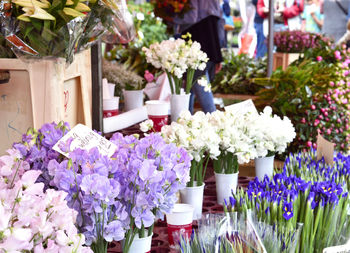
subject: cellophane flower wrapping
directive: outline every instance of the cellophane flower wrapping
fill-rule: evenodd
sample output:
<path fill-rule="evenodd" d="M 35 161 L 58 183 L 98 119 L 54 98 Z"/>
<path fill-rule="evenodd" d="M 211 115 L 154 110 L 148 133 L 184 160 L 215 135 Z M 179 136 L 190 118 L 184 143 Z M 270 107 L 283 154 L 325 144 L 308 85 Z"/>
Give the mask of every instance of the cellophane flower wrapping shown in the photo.
<path fill-rule="evenodd" d="M 0 248 L 6 252 L 92 252 L 90 248 L 81 246 L 85 243 L 85 235 L 79 234 L 75 225 L 77 215 L 76 211 L 68 207 L 66 199 L 67 192 L 50 189 L 44 190 L 44 184 L 35 182 L 41 173 L 39 170 L 30 170 L 30 166 L 28 162 L 21 160 L 22 156 L 20 151 L 15 149 L 9 149 L 7 155 L 0 157 L 0 213 L 1 217 L 0 228 L 1 233 L 0 244 Z"/>
<path fill-rule="evenodd" d="M 348 213 L 349 203 L 348 189 L 349 171 L 348 163 L 349 157 L 338 153 L 334 160 L 334 165 L 329 165 L 325 164 L 324 160 L 316 161 L 316 156 L 315 151 L 308 153 L 291 154 L 286 160 L 282 172 L 276 173 L 272 179 L 266 177 L 261 182 L 257 178 L 250 183 L 246 192 L 242 190 L 238 190 L 234 197 L 233 209 L 243 213 L 248 209 L 252 209 L 256 211 L 258 220 L 276 226 L 279 230 L 281 227 L 293 229 L 296 229 L 299 223 L 303 223 L 303 227 L 300 240 L 298 244 L 297 251 L 302 252 L 321 252 L 324 248 L 335 245 L 344 244 L 350 237 L 349 217 Z"/>
<path fill-rule="evenodd" d="M 265 247 L 262 240 L 259 235 L 251 217 L 249 213 L 244 214 L 234 213 L 227 213 L 225 214 L 207 214 L 202 217 L 198 224 L 198 231 L 193 231 L 193 232 L 190 238 L 178 234 L 175 238 L 179 238 L 178 245 L 180 252 L 184 253 L 197 252 L 230 253 L 237 252 L 241 253 L 246 252 L 264 252 Z"/>
<path fill-rule="evenodd" d="M 22 57 L 38 59 L 45 57 L 64 57 L 69 64 L 73 61 L 74 54 L 88 48 L 92 43 L 108 32 L 112 32 L 114 37 L 125 43 L 131 40 L 135 34 L 134 29 L 133 22 L 128 11 L 124 0 L 117 1 L 111 0 L 92 0 L 84 2 L 76 0 L 61 1 L 53 0 L 40 0 L 36 1 L 18 0 L 12 1 L 3 1 L 0 5 L 0 31 L 3 36 L 11 46 L 13 51 L 18 58 Z"/>

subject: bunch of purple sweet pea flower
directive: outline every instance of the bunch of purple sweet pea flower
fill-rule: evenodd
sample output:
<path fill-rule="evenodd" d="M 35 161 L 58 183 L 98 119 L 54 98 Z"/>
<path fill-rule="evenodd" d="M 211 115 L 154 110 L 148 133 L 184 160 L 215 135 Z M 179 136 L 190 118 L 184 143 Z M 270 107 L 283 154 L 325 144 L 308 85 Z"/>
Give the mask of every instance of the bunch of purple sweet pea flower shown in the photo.
<path fill-rule="evenodd" d="M 191 158 L 183 148 L 179 148 L 174 144 L 166 144 L 162 137 L 158 134 L 151 134 L 139 140 L 133 136 L 123 136 L 117 132 L 110 140 L 118 146 L 117 152 L 111 157 L 116 159 L 121 172 L 120 179 L 123 186 L 123 197 L 122 202 L 126 207 L 130 220 L 130 225 L 126 234 L 123 252 L 127 252 L 136 234 L 140 237 L 150 236 L 153 232 L 153 226 L 155 219 L 162 219 L 165 213 L 169 213 L 177 201 L 176 192 L 185 187 L 190 178 L 189 173 L 191 162 Z"/>
<path fill-rule="evenodd" d="M 96 252 L 106 252 L 108 242 L 117 241 L 124 239 L 124 252 L 127 252 L 136 234 L 140 237 L 153 234 L 153 223 L 171 210 L 177 200 L 176 193 L 179 189 L 184 188 L 189 180 L 189 173 L 191 158 L 183 148 L 177 148 L 175 144 L 167 144 L 159 134 L 151 134 L 141 139 L 134 136 L 124 136 L 119 133 L 112 136 L 111 141 L 117 145 L 117 151 L 110 157 L 103 155 L 95 148 L 88 150 L 77 149 L 70 151 L 71 138 L 65 143 L 59 143 L 59 146 L 69 152 L 69 159 L 52 150 L 55 143 L 66 133 L 67 127 L 64 123 L 57 124 L 53 123 L 44 125 L 39 131 L 31 130 L 23 137 L 23 141 L 13 145 L 23 154 L 23 159 L 27 161 L 32 169 L 41 170 L 45 176 L 40 179 L 47 187 L 63 190 L 68 193 L 66 198 L 68 206 L 78 211 L 77 224 L 79 231 L 85 235 L 87 244 Z"/>
<path fill-rule="evenodd" d="M 252 209 L 256 211 L 259 220 L 272 225 L 286 227 L 292 230 L 297 228 L 299 223 L 303 223 L 303 228 L 299 242 L 298 251 L 303 252 L 321 252 L 324 248 L 344 243 L 350 238 L 350 217 L 348 214 L 348 207 L 350 203 L 348 192 L 348 185 L 350 174 L 350 157 L 338 153 L 334 160 L 334 165 L 329 165 L 325 164 L 324 160 L 316 161 L 316 156 L 314 151 L 306 153 L 300 153 L 295 155 L 291 155 L 286 159 L 283 171 L 274 175 L 272 179 L 265 177 L 263 181 L 259 181 L 257 178 L 249 184 L 247 191 L 239 190 L 229 202 L 228 207 L 228 211 L 237 211 L 242 212 Z"/>

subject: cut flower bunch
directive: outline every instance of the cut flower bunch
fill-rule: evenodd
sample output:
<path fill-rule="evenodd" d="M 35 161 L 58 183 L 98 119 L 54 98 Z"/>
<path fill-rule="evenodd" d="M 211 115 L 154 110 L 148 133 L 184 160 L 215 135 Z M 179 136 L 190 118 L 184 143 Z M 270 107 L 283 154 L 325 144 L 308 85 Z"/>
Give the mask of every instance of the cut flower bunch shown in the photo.
<path fill-rule="evenodd" d="M 249 184 L 247 192 L 240 190 L 230 202 L 229 210 L 234 211 L 245 212 L 249 209 L 254 209 L 257 213 L 259 221 L 266 222 L 277 227 L 284 227 L 294 231 L 298 226 L 298 223 L 303 223 L 303 228 L 299 244 L 297 248 L 297 252 L 321 252 L 324 248 L 346 243 L 350 236 L 350 218 L 348 214 L 348 207 L 349 203 L 348 188 L 349 168 L 348 163 L 349 157 L 338 154 L 334 161 L 334 165 L 330 166 L 325 164 L 324 160 L 316 161 L 316 155 L 315 150 L 307 153 L 300 153 L 287 157 L 283 171 L 274 175 L 273 180 L 266 177 L 261 182 L 257 178 Z"/>
<path fill-rule="evenodd" d="M 113 24 L 112 20 L 118 16 L 121 25 L 124 21 L 125 16 L 118 12 L 121 7 L 121 1 L 118 2 L 106 0 L 44 0 L 11 0 L 7 1 L 1 1 L 0 8 L 0 36 L 7 40 L 7 46 L 12 48 L 17 57 L 21 56 L 38 57 L 44 57 L 48 56 L 65 58 L 67 62 L 72 62 L 74 53 L 80 52 L 88 47 L 92 42 L 106 33 Z"/>
<path fill-rule="evenodd" d="M 183 81 L 182 79 L 186 72 L 186 86 L 185 90 L 186 94 L 189 94 L 195 80 L 193 80 L 195 69 L 204 70 L 206 66 L 206 62 L 208 61 L 207 55 L 201 49 L 199 42 L 192 42 L 189 34 L 183 37 L 185 38 L 189 37 L 188 42 L 183 39 L 169 40 L 165 40 L 160 43 L 154 43 L 148 48 L 144 47 L 143 50 L 145 53 L 147 62 L 152 64 L 155 68 L 159 68 L 166 72 L 170 83 L 171 93 L 174 94 L 180 94 Z M 205 82 L 203 86 L 207 85 Z"/>
<path fill-rule="evenodd" d="M 177 122 L 173 122 L 168 126 L 163 126 L 162 131 L 162 136 L 167 142 L 175 144 L 186 149 L 193 158 L 193 166 L 191 168 L 191 176 L 190 187 L 196 181 L 201 184 L 205 176 L 206 166 L 209 159 L 213 159 L 217 173 L 234 173 L 238 172 L 238 164 L 246 163 L 255 158 L 259 157 L 263 157 L 269 154 L 282 153 L 295 136 L 295 130 L 290 120 L 286 116 L 282 119 L 275 115 L 272 115 L 272 111 L 270 107 L 266 107 L 262 114 L 254 113 L 238 114 L 233 111 L 228 110 L 224 112 L 220 111 L 205 114 L 202 112 L 198 112 L 193 115 L 188 112 L 182 112 Z"/>
<path fill-rule="evenodd" d="M 66 199 L 68 206 L 77 211 L 77 229 L 86 237 L 86 244 L 91 246 L 94 252 L 107 252 L 107 242 L 124 240 L 124 252 L 128 252 L 131 244 L 137 233 L 140 238 L 147 236 L 146 231 L 151 235 L 153 231 L 153 224 L 157 218 L 163 218 L 164 213 L 169 213 L 177 200 L 176 192 L 185 187 L 189 179 L 189 171 L 191 158 L 183 148 L 178 148 L 173 144 L 166 144 L 159 134 L 153 134 L 140 139 L 135 136 L 123 136 L 119 134 L 112 135 L 111 142 L 117 146 L 116 152 L 110 158 L 100 153 L 97 148 L 86 150 L 77 149 L 70 150 L 72 139 L 58 144 L 59 148 L 70 155 L 68 159 L 51 148 L 66 133 L 69 128 L 65 123 L 53 124 L 46 124 L 39 130 L 30 129 L 21 142 L 14 144 L 14 149 L 20 156 L 21 161 L 26 163 L 27 167 L 45 175 L 39 179 L 47 190 L 56 189 L 66 192 Z"/>
<path fill-rule="evenodd" d="M 30 170 L 29 164 L 25 161 L 21 160 L 21 153 L 15 149 L 9 149 L 7 155 L 0 157 L 0 212 L 1 216 L 0 231 L 0 248 L 6 252 L 92 252 L 89 248 L 81 246 L 85 243 L 85 238 L 83 234 L 78 234 L 75 224 L 77 215 L 76 211 L 68 207 L 66 199 L 68 192 L 49 189 L 44 192 L 44 183 L 35 183 L 41 172 L 38 170 Z"/>

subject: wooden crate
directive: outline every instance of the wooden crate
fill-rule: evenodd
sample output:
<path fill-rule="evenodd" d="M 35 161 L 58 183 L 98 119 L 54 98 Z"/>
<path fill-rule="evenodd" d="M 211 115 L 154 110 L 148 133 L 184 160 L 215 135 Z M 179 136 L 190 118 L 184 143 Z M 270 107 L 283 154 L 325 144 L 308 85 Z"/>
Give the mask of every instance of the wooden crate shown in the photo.
<path fill-rule="evenodd" d="M 298 53 L 282 53 L 276 52 L 278 53 L 274 53 L 273 58 L 273 70 L 276 70 L 277 68 L 282 66 L 282 69 L 285 70 L 291 63 L 299 58 L 300 54 Z"/>
<path fill-rule="evenodd" d="M 4 84 L 0 84 L 0 134 L 1 141 L 0 146 L 0 155 L 4 153 L 6 149 L 10 148 L 13 142 L 21 139 L 21 135 L 30 127 L 40 128 L 44 123 L 57 122 L 62 120 L 66 121 L 72 126 L 81 123 L 91 127 L 92 123 L 91 110 L 91 58 L 90 49 L 76 55 L 72 64 L 68 66 L 63 59 L 26 60 L 12 59 L 0 59 L 0 70 L 6 70 L 10 72 L 10 81 Z"/>

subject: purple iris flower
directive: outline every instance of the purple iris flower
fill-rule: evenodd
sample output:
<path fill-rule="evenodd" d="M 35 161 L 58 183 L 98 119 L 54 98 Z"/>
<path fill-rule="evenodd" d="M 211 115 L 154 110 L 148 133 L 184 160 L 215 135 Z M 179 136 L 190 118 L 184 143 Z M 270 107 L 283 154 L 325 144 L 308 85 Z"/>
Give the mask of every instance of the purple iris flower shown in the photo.
<path fill-rule="evenodd" d="M 294 214 L 293 213 L 293 206 L 291 202 L 287 203 L 284 203 L 283 210 L 284 214 L 283 212 L 283 217 L 287 220 L 288 220 L 292 218 Z"/>

